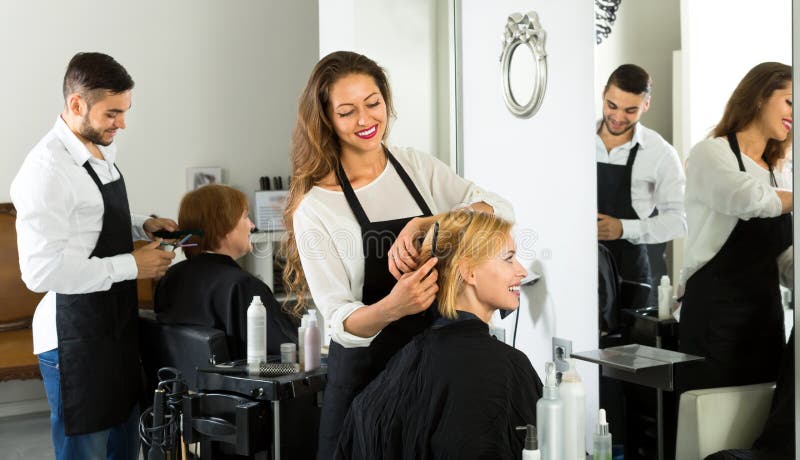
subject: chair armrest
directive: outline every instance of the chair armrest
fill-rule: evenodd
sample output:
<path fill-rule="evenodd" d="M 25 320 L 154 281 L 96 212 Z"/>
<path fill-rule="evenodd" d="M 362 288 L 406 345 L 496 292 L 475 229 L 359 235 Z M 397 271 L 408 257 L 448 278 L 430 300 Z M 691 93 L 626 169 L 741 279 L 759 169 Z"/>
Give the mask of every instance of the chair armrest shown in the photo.
<path fill-rule="evenodd" d="M 726 449 L 739 449 L 750 448 L 755 439 L 760 435 L 769 412 L 775 383 L 760 384 L 731 387 L 724 387 L 687 391 L 680 396 L 676 445 L 676 459 L 702 459 L 715 452 Z"/>

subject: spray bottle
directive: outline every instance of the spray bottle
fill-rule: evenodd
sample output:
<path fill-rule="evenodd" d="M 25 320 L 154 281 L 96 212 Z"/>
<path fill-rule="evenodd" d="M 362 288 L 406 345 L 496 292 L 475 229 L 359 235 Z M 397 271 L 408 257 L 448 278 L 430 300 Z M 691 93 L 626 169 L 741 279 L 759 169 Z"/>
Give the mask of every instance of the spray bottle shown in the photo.
<path fill-rule="evenodd" d="M 568 358 L 569 370 L 563 374 L 559 390 L 559 394 L 564 406 L 564 458 L 568 460 L 585 460 L 585 391 L 580 377 L 576 370 L 575 358 Z"/>
<path fill-rule="evenodd" d="M 555 366 L 553 362 L 547 362 L 545 366 L 546 374 L 543 396 L 537 403 L 536 409 L 537 415 L 537 431 L 542 460 L 565 460 L 563 449 L 563 402 L 560 400 L 555 371 Z"/>
<path fill-rule="evenodd" d="M 612 438 L 606 418 L 606 413 L 604 409 L 600 409 L 598 419 L 597 430 L 594 435 L 594 449 L 593 460 L 612 460 Z"/>
<path fill-rule="evenodd" d="M 246 312 L 247 322 L 247 335 L 246 339 L 247 351 L 247 361 L 248 365 L 254 365 L 257 367 L 260 362 L 267 362 L 266 312 L 266 308 L 261 301 L 260 296 L 254 296 L 252 301 Z"/>

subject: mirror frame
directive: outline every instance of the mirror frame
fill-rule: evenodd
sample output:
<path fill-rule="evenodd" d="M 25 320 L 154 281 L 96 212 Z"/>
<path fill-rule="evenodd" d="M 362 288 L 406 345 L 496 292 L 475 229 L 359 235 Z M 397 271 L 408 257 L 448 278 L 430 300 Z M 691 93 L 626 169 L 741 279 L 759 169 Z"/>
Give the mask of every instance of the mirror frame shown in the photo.
<path fill-rule="evenodd" d="M 513 115 L 519 118 L 529 118 L 537 113 L 542 104 L 547 84 L 547 54 L 545 50 L 546 32 L 541 26 L 538 13 L 531 11 L 526 14 L 514 13 L 508 16 L 503 39 L 503 49 L 500 57 L 502 81 L 504 92 L 504 99 L 506 106 Z M 533 90 L 527 103 L 521 105 L 511 90 L 510 73 L 511 62 L 514 54 L 521 45 L 525 45 L 532 54 L 536 65 L 536 74 L 533 80 Z"/>

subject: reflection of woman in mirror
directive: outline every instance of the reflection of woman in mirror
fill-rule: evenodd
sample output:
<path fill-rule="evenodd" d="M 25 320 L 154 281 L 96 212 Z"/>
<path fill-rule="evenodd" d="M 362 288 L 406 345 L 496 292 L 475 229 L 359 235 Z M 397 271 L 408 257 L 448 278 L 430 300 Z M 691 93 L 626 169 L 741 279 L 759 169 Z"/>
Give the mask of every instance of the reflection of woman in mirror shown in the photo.
<path fill-rule="evenodd" d="M 515 258 L 516 246 L 510 233 L 511 223 L 490 214 L 464 210 L 444 214 L 427 234 L 421 246 L 418 263 L 423 264 L 433 256 L 437 256 L 436 268 L 439 274 L 438 309 L 442 317 L 436 320 L 432 328 L 417 336 L 391 360 L 384 371 L 355 399 L 344 423 L 336 457 L 342 459 L 417 458 L 518 458 L 523 448 L 524 432 L 516 432 L 515 427 L 536 423 L 535 405 L 542 392 L 542 383 L 524 353 L 497 340 L 489 334 L 488 322 L 496 309 L 514 310 L 519 307 L 520 282 L 527 272 Z"/>
<path fill-rule="evenodd" d="M 511 219 L 513 214 L 509 203 L 460 177 L 436 158 L 407 148 L 390 147 L 385 144 L 393 106 L 388 80 L 382 68 L 365 56 L 350 52 L 334 52 L 317 63 L 300 98 L 292 151 L 292 180 L 284 218 L 288 236 L 284 281 L 290 292 L 302 294 L 308 288 L 331 333 L 327 383 L 320 427 L 320 458 L 333 454 L 341 423 L 354 396 L 382 370 L 389 358 L 419 332 L 429 326 L 434 312 L 428 309 L 436 295 L 435 273 L 426 277 L 436 261 L 418 265 L 413 241 L 431 225 L 431 215 L 465 205 Z M 301 295 L 296 312 L 303 310 L 305 300 Z"/>
<path fill-rule="evenodd" d="M 679 382 L 682 390 L 747 384 L 774 381 L 785 345 L 784 316 L 779 285 L 792 286 L 792 207 L 791 174 L 783 160 L 792 140 L 792 68 L 784 64 L 768 62 L 758 65 L 749 71 L 730 97 L 721 120 L 713 130 L 710 137 L 693 147 L 687 163 L 686 207 L 689 231 L 686 243 L 683 273 L 685 288 L 680 321 L 680 351 L 705 357 L 695 372 L 684 372 Z"/>

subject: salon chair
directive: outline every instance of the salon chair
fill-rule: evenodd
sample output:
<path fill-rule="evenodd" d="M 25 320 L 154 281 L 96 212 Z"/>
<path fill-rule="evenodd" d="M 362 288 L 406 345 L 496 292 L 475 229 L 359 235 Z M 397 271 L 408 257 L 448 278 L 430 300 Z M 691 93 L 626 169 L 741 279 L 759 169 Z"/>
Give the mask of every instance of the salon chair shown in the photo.
<path fill-rule="evenodd" d="M 190 390 L 197 390 L 196 383 L 196 368 L 219 362 L 226 362 L 230 360 L 225 333 L 220 330 L 203 326 L 170 324 L 161 323 L 157 321 L 155 314 L 152 310 L 139 310 L 139 317 L 140 355 L 147 385 L 146 394 L 151 395 L 156 386 L 158 369 L 165 367 L 172 367 L 179 370 Z"/>
<path fill-rule="evenodd" d="M 772 382 L 752 385 L 694 390 L 685 392 L 680 396 L 676 446 L 676 460 L 701 460 L 712 453 L 726 449 L 748 449 L 761 433 L 768 415 L 775 386 Z"/>
<path fill-rule="evenodd" d="M 252 401 L 242 396 L 204 392 L 197 387 L 197 368 L 218 362 L 230 361 L 225 333 L 220 330 L 202 326 L 159 323 L 152 310 L 139 310 L 140 355 L 144 372 L 145 388 L 142 398 L 142 408 L 150 407 L 153 402 L 153 393 L 158 384 L 158 370 L 164 367 L 176 368 L 192 393 L 185 397 L 182 405 L 184 437 L 187 443 L 198 445 L 204 459 L 232 458 L 235 454 L 255 458 L 266 458 L 271 424 L 269 405 Z"/>
<path fill-rule="evenodd" d="M 199 384 L 197 368 L 208 369 L 211 364 L 230 362 L 226 337 L 223 331 L 201 326 L 158 323 L 152 310 L 140 310 L 140 353 L 147 384 L 142 403 L 143 409 L 153 404 L 153 393 L 158 383 L 157 372 L 161 367 L 174 367 L 180 371 L 191 392 L 183 398 L 180 408 L 183 414 L 182 430 L 185 442 L 198 445 L 203 459 L 253 458 L 258 459 L 271 459 L 270 446 L 273 442 L 274 420 L 271 403 L 268 399 L 255 397 L 253 392 L 233 390 L 212 384 Z M 281 443 L 286 453 L 281 458 L 313 458 L 316 451 L 317 428 L 319 424 L 320 409 L 318 403 L 318 394 L 314 393 L 284 400 L 280 409 Z M 229 376 L 230 381 L 239 381 L 238 376 Z"/>

